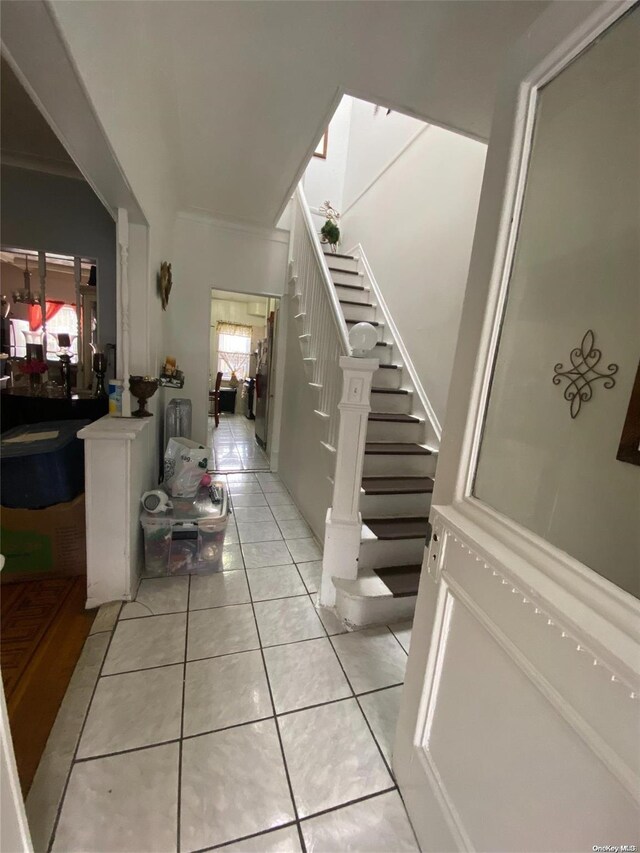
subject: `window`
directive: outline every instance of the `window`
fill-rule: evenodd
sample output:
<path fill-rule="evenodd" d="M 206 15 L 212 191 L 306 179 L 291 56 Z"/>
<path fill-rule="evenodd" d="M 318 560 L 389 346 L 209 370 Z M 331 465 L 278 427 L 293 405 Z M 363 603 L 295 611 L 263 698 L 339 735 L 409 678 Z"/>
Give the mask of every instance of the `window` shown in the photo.
<path fill-rule="evenodd" d="M 218 371 L 223 373 L 223 380 L 229 380 L 233 370 L 240 382 L 248 376 L 251 350 L 251 334 L 238 334 L 218 333 Z"/>
<path fill-rule="evenodd" d="M 69 304 L 65 304 L 58 310 L 56 314 L 47 321 L 47 356 L 49 360 L 57 360 L 60 353 L 56 335 L 62 333 L 69 334 L 72 342 L 71 351 L 71 362 L 75 364 L 78 360 L 77 351 L 78 334 L 77 317 L 75 307 Z M 14 357 L 26 357 L 26 342 L 42 343 L 42 329 L 41 325 L 36 331 L 31 332 L 29 321 L 20 319 L 11 319 L 11 352 Z"/>

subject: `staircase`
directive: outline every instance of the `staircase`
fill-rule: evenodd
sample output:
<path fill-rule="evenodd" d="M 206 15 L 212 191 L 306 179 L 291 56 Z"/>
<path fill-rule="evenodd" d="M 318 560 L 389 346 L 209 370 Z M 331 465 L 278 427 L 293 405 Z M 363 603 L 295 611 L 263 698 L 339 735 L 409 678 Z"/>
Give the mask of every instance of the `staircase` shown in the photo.
<path fill-rule="evenodd" d="M 318 601 L 324 606 L 335 606 L 337 614 L 349 627 L 385 623 L 410 617 L 414 610 L 424 554 L 431 532 L 428 519 L 435 474 L 440 427 L 360 245 L 347 254 L 324 252 L 301 187 L 294 199 L 294 220 L 290 250 L 290 292 L 307 379 L 317 401 L 313 411 L 326 425 L 323 451 L 333 455 L 333 501 L 327 515 L 322 585 Z M 377 331 L 377 342 L 367 358 L 353 358 L 347 332 L 358 322 L 369 322 Z"/>
<path fill-rule="evenodd" d="M 374 326 L 378 333 L 378 342 L 371 355 L 380 361 L 379 367 L 373 375 L 359 504 L 362 520 L 357 579 L 334 578 L 337 612 L 347 623 L 354 626 L 411 617 L 415 605 L 425 544 L 430 538 L 431 530 L 428 520 L 437 458 L 438 434 L 433 428 L 400 352 L 395 328 L 390 328 L 389 317 L 361 248 L 351 254 L 324 253 L 347 329 L 364 320 Z"/>

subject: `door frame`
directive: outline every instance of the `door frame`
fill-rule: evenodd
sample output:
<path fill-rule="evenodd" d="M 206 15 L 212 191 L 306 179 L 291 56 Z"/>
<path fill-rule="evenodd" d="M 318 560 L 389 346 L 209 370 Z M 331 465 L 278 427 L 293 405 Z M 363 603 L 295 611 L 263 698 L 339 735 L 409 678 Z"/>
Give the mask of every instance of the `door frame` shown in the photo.
<path fill-rule="evenodd" d="M 430 518 L 434 534 L 424 561 L 394 753 L 394 769 L 414 828 L 425 849 L 474 849 L 463 819 L 430 752 L 430 733 L 442 678 L 454 600 L 477 620 L 604 766 L 637 802 L 637 775 L 606 737 L 617 716 L 589 715 L 572 685 L 566 683 L 554 691 L 541 660 L 521 653 L 524 634 L 511 642 L 486 607 L 501 588 L 509 593 L 500 606 L 517 619 L 515 606 L 529 606 L 554 635 L 555 649 L 573 647 L 577 657 L 604 670 L 620 696 L 637 701 L 640 697 L 640 601 L 556 547 L 471 495 L 525 188 L 538 91 L 634 5 L 633 0 L 606 1 L 593 4 L 554 2 L 515 45 L 498 91 L 447 410 Z M 473 579 L 491 591 L 481 604 L 462 582 Z"/>

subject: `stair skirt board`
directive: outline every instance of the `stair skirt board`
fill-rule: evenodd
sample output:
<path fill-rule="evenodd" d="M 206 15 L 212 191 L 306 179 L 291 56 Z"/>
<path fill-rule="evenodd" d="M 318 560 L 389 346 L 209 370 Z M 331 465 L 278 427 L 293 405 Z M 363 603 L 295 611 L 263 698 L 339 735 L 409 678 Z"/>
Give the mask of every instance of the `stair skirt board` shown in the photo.
<path fill-rule="evenodd" d="M 374 573 L 378 576 L 390 591 L 394 597 L 417 596 L 421 570 L 421 564 L 414 564 L 405 566 L 385 567 L 374 569 Z"/>
<path fill-rule="evenodd" d="M 363 571 L 356 580 L 347 580 L 340 578 L 333 579 L 336 590 L 336 611 L 349 628 L 359 628 L 369 625 L 385 624 L 407 620 L 413 617 L 417 596 L 394 596 L 381 579 L 371 571 Z"/>
<path fill-rule="evenodd" d="M 418 539 L 425 540 L 430 531 L 428 520 L 426 516 L 415 516 L 395 517 L 387 516 L 385 517 L 371 517 L 363 518 L 362 522 L 376 537 L 380 541 L 395 541 L 407 539 Z"/>

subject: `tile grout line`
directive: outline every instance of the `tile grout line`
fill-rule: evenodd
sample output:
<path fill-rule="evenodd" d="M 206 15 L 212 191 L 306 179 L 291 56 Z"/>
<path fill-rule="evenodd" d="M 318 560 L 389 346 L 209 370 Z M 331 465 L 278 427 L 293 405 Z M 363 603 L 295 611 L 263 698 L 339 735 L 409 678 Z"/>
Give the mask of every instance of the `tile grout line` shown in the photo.
<path fill-rule="evenodd" d="M 189 578 L 187 594 L 187 604 L 185 630 L 183 673 L 181 710 L 180 731 L 178 750 L 177 802 L 176 805 L 176 833 L 177 837 L 176 846 L 178 853 L 181 849 L 181 812 L 182 778 L 183 750 L 184 730 L 185 702 L 187 669 L 189 626 L 189 611 L 191 588 L 191 576 L 189 573 Z"/>
<path fill-rule="evenodd" d="M 47 853 L 51 851 L 53 846 L 66 796 L 72 772 L 77 760 L 78 751 L 97 689 L 104 667 L 122 611 L 121 607 L 115 622 L 112 628 L 108 643 L 92 690 L 90 699 L 86 709 L 68 770 L 65 783 L 57 810 L 56 815 L 47 847 Z"/>
<path fill-rule="evenodd" d="M 346 680 L 352 693 L 352 697 L 356 702 L 368 729 L 372 737 L 380 755 L 393 783 L 396 783 L 395 778 L 381 748 L 370 724 L 362 707 L 358 697 L 348 676 L 335 647 L 331 636 L 323 623 L 323 627 Z"/>
<path fill-rule="evenodd" d="M 250 588 L 249 590 L 252 610 L 260 647 L 260 652 L 274 716 L 274 721 L 286 778 L 292 805 L 302 853 L 306 853 L 306 847 L 300 824 L 300 820 L 290 775 L 283 744 L 280 728 L 276 714 L 276 710 L 274 697 L 268 670 L 254 604 Z M 245 565 L 245 573 L 248 572 Z"/>

